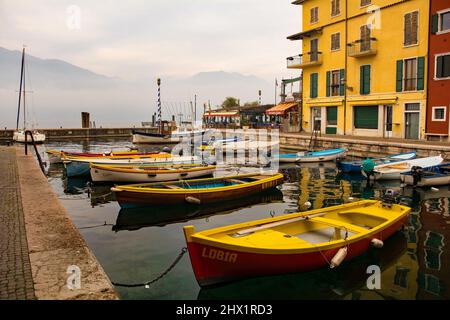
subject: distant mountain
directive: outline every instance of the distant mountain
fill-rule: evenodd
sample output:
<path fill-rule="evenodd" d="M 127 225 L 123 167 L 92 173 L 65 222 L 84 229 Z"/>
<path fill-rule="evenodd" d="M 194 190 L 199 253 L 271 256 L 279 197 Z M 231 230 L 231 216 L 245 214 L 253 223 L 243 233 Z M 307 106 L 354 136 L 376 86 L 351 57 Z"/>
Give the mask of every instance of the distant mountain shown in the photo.
<path fill-rule="evenodd" d="M 212 104 L 219 105 L 224 101 L 226 97 L 230 96 L 238 98 L 242 103 L 250 101 L 258 101 L 258 91 L 262 90 L 262 98 L 272 97 L 273 88 L 271 84 L 265 80 L 252 75 L 244 75 L 236 72 L 214 71 L 209 72 L 200 72 L 190 77 L 174 81 L 173 85 L 180 90 L 195 93 L 206 101 L 211 100 Z"/>
<path fill-rule="evenodd" d="M 53 59 L 43 59 L 35 57 L 31 55 L 26 55 L 26 67 L 28 80 L 27 83 L 31 83 L 33 87 L 44 88 L 57 88 L 68 89 L 91 88 L 95 88 L 108 86 L 114 84 L 116 80 L 79 67 L 61 60 Z M 0 70 L 3 70 L 0 74 L 0 88 L 17 88 L 19 85 L 21 61 L 22 52 L 17 50 L 13 51 L 0 47 Z"/>
<path fill-rule="evenodd" d="M 53 59 L 44 59 L 27 55 L 27 90 L 32 90 L 27 99 L 27 110 L 34 115 L 37 126 L 44 127 L 80 127 L 80 112 L 91 112 L 91 119 L 96 121 L 97 126 L 117 126 L 140 125 L 141 121 L 151 121 L 151 116 L 156 110 L 157 94 L 155 80 L 158 75 L 132 82 L 104 76 L 61 60 Z M 162 77 L 162 112 L 165 120 L 181 113 L 186 117 L 191 116 L 190 101 L 194 101 L 194 95 L 197 94 L 197 119 L 201 118 L 204 103 L 210 101 L 213 108 L 219 105 L 229 96 L 238 98 L 242 103 L 258 100 L 258 91 L 262 90 L 262 103 L 270 103 L 273 99 L 273 85 L 263 79 L 250 75 L 245 75 L 235 72 L 211 71 L 198 73 L 192 76 L 184 78 Z M 0 120 L 0 128 L 11 127 L 15 124 L 17 105 L 17 90 L 19 86 L 20 74 L 21 52 L 0 48 L 0 108 L 2 116 Z"/>

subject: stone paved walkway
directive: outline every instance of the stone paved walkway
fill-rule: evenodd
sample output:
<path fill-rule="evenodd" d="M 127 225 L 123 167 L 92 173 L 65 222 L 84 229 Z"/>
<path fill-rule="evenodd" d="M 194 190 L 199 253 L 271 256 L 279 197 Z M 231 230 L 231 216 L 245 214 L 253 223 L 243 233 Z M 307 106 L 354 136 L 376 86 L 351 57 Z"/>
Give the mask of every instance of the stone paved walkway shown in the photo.
<path fill-rule="evenodd" d="M 25 226 L 17 169 L 15 149 L 13 148 L 0 147 L 0 255 L 0 299 L 35 299 L 32 274 L 28 251 L 28 247 Z"/>

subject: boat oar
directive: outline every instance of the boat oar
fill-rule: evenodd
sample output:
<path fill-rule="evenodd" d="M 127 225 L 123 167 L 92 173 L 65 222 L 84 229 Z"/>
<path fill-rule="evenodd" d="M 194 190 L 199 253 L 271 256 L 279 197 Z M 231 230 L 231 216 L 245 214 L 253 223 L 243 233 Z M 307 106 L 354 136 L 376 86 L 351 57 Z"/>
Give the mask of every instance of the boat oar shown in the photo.
<path fill-rule="evenodd" d="M 308 215 L 290 219 L 285 220 L 271 223 L 264 224 L 259 226 L 246 229 L 237 232 L 232 235 L 234 236 L 242 236 L 258 231 L 266 229 L 283 225 L 299 221 L 301 221 L 316 217 L 322 216 L 328 213 L 329 212 L 324 212 L 322 213 L 315 214 L 311 215 Z"/>

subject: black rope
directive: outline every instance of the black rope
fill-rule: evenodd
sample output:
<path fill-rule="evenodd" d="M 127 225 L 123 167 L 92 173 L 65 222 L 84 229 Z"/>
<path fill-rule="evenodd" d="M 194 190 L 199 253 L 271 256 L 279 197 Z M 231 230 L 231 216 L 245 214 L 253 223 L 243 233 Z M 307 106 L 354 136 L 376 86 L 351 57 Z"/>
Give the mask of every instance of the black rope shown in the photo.
<path fill-rule="evenodd" d="M 126 287 L 130 288 L 139 287 L 146 287 L 160 280 L 161 279 L 171 271 L 178 263 L 187 251 L 187 247 L 183 247 L 180 253 L 172 264 L 160 275 L 154 279 L 143 283 L 129 284 L 125 284 L 113 282 L 111 283 L 115 286 Z"/>

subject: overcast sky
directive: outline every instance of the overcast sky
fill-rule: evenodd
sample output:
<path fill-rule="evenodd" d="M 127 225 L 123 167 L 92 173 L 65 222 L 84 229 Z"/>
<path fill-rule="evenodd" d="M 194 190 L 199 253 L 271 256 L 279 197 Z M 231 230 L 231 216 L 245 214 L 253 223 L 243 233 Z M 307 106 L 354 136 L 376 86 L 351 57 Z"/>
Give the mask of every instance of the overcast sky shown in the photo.
<path fill-rule="evenodd" d="M 43 58 L 58 58 L 101 74 L 132 80 L 151 74 L 160 74 L 164 76 L 189 76 L 198 72 L 221 70 L 255 75 L 267 79 L 294 76 L 299 72 L 286 69 L 286 57 L 300 53 L 300 43 L 287 40 L 286 36 L 301 31 L 301 6 L 293 6 L 290 0 L 131 0 L 127 1 L 113 0 L 90 1 L 86 0 L 0 0 L 0 45 L 8 49 L 20 49 L 23 43 L 28 46 L 28 53 Z M 81 10 L 77 19 L 77 8 Z"/>

